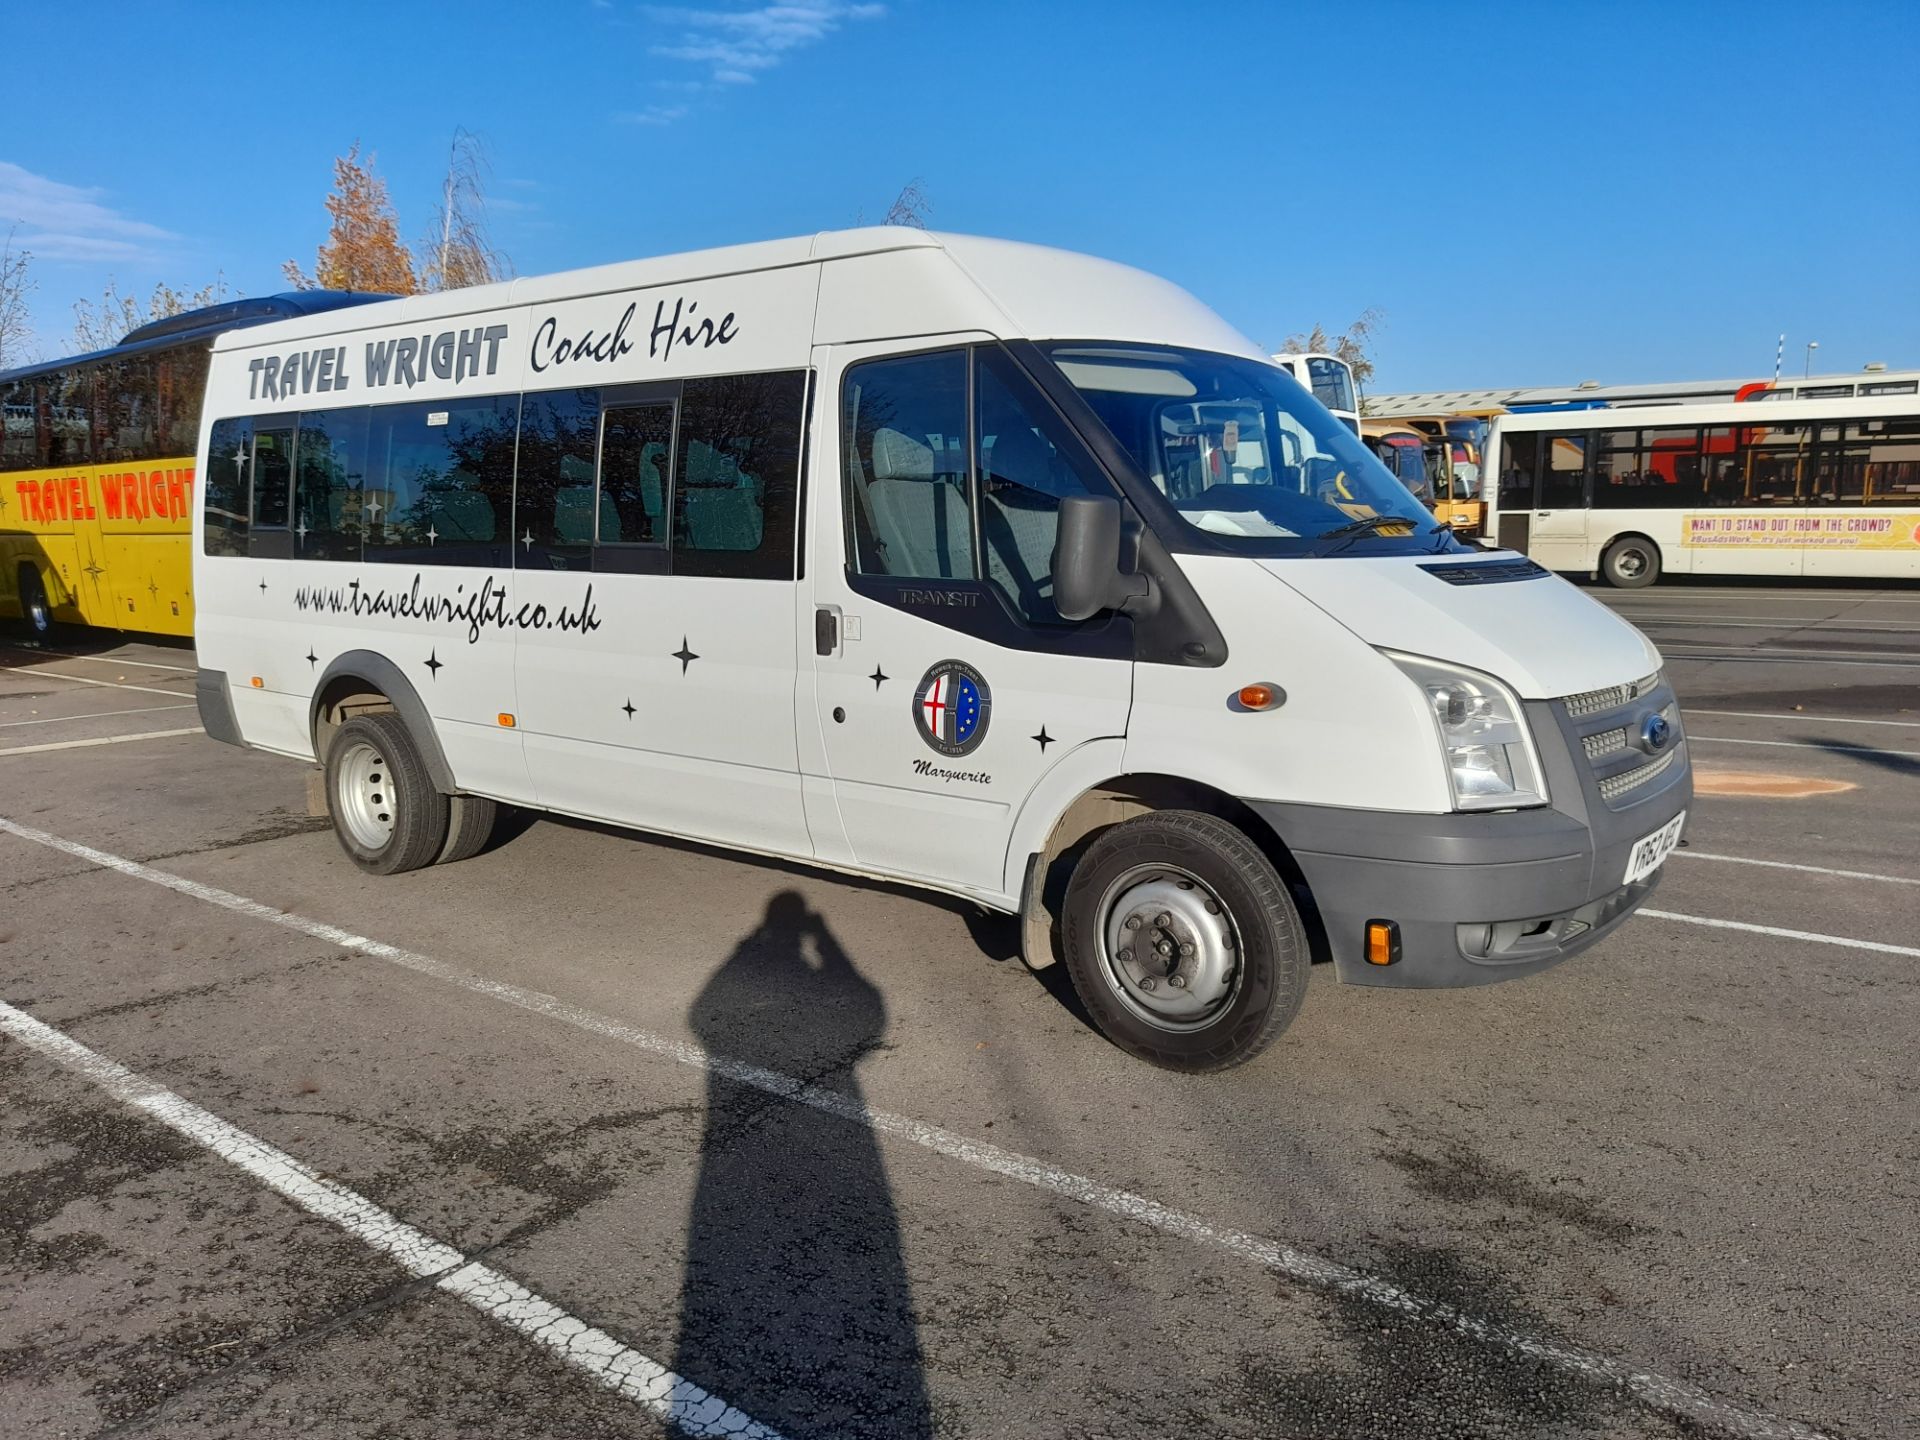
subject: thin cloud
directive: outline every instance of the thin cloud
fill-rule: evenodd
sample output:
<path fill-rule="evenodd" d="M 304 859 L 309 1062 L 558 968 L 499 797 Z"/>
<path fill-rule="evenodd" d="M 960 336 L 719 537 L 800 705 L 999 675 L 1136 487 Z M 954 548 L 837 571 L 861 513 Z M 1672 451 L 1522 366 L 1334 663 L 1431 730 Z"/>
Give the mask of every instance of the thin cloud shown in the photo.
<path fill-rule="evenodd" d="M 0 161 L 0 228 L 17 227 L 14 244 L 43 260 L 90 262 L 138 262 L 151 260 L 182 237 L 152 224 L 127 217 L 102 202 L 106 192 L 100 188 L 75 186 L 34 173 L 10 162 Z"/>
<path fill-rule="evenodd" d="M 751 84 L 796 51 L 825 39 L 847 22 L 880 18 L 887 12 L 884 4 L 843 0 L 793 0 L 734 11 L 645 5 L 644 13 L 657 22 L 681 28 L 677 43 L 650 46 L 650 53 L 661 58 L 707 66 L 711 83 L 722 85 Z"/>
<path fill-rule="evenodd" d="M 689 107 L 684 105 L 664 106 L 654 105 L 641 110 L 616 113 L 613 118 L 620 123 L 653 126 L 663 126 L 671 124 L 689 113 Z"/>

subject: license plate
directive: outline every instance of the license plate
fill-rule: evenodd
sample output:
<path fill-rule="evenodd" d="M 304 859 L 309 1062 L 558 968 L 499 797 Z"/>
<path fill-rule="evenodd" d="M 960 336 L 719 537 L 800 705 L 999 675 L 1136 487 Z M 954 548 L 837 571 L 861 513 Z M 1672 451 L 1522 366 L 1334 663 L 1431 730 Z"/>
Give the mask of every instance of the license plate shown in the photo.
<path fill-rule="evenodd" d="M 1658 869 L 1678 846 L 1686 815 L 1683 811 L 1659 829 L 1636 842 L 1630 851 L 1623 884 L 1631 884 L 1644 879 Z"/>

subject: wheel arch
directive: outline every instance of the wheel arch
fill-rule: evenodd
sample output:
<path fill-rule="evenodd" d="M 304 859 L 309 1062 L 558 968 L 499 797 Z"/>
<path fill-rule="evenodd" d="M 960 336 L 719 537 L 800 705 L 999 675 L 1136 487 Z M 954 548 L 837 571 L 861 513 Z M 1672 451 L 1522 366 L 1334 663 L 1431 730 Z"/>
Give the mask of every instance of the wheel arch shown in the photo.
<path fill-rule="evenodd" d="M 343 653 L 330 662 L 317 683 L 309 708 L 309 733 L 313 741 L 316 760 L 324 765 L 331 736 L 352 714 L 389 709 L 401 717 L 418 746 L 435 789 L 451 795 L 458 790 L 430 714 L 415 689 L 394 662 L 374 652 L 356 650 Z"/>
<path fill-rule="evenodd" d="M 1330 955 L 1322 922 L 1305 877 L 1285 841 L 1271 824 L 1242 799 L 1199 779 L 1155 772 L 1110 775 L 1082 788 L 1053 818 L 1036 845 L 1020 857 L 1023 869 L 1020 916 L 1023 957 L 1031 969 L 1042 969 L 1059 961 L 1057 923 L 1074 860 L 1099 833 L 1133 816 L 1162 810 L 1189 810 L 1216 816 L 1240 830 L 1272 863 L 1295 900 L 1315 961 Z"/>

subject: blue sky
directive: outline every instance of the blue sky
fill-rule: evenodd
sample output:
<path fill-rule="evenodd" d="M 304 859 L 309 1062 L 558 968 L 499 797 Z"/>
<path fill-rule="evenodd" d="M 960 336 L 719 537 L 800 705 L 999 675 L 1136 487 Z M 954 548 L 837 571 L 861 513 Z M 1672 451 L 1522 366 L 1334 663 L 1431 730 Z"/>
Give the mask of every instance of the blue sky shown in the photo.
<path fill-rule="evenodd" d="M 1920 4 L 1343 4 L 789 0 L 678 7 L 603 0 L 394 4 L 32 5 L 9 14 L 7 75 L 0 141 L 0 231 L 35 253 L 33 315 L 46 354 L 67 349 L 72 303 L 116 278 L 123 290 L 198 286 L 220 274 L 242 294 L 281 289 L 280 261 L 312 267 L 333 158 L 357 139 L 376 155 L 410 240 L 425 232 L 454 126 L 483 135 L 492 155 L 492 233 L 521 274 L 875 221 L 906 181 L 923 181 L 934 227 L 1063 245 L 1136 264 L 1183 283 L 1263 344 L 1380 307 L 1377 390 L 1766 375 L 1780 331 L 1797 372 L 1807 339 L 1820 341 L 1816 369 L 1920 365 Z"/>

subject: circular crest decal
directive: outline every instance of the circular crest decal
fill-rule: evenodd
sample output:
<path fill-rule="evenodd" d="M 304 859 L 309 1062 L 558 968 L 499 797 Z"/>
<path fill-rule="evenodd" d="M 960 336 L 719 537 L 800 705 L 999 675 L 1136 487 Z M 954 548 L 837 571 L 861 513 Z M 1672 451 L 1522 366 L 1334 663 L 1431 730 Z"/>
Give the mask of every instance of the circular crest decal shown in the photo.
<path fill-rule="evenodd" d="M 971 752 L 981 743 L 987 731 L 991 705 L 990 689 L 980 672 L 962 661 L 951 659 L 939 661 L 928 670 L 914 693 L 913 704 L 916 725 L 923 740 L 933 749 L 944 756 L 961 756 Z"/>

